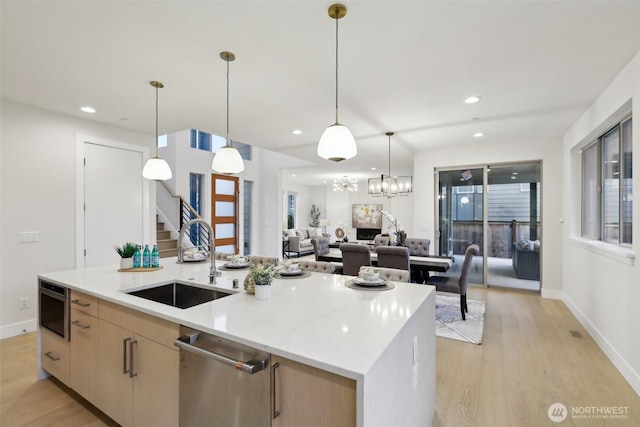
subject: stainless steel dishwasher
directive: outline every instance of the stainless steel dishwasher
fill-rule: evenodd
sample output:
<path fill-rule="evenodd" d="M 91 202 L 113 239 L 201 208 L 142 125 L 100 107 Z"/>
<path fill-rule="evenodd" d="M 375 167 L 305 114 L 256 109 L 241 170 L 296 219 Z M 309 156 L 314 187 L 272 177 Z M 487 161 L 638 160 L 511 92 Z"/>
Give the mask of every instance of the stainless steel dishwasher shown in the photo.
<path fill-rule="evenodd" d="M 270 354 L 265 352 L 216 336 L 182 326 L 180 331 L 182 335 L 173 343 L 180 348 L 180 425 L 192 427 L 197 426 L 243 427 L 269 427 L 271 422 Z"/>

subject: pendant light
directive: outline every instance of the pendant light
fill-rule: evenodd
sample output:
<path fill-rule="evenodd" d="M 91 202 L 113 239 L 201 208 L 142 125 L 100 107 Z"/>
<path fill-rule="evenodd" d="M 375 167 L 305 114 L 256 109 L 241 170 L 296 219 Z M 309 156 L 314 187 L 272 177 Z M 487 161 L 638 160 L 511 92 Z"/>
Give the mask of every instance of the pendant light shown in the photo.
<path fill-rule="evenodd" d="M 388 166 L 389 164 L 388 175 L 383 174 L 378 178 L 370 178 L 368 181 L 368 194 L 375 197 L 382 196 L 389 198 L 397 196 L 406 196 L 412 192 L 412 176 L 392 176 L 390 171 L 391 159 L 391 152 L 390 143 L 393 132 L 386 132 L 388 139 Z"/>
<path fill-rule="evenodd" d="M 156 140 L 156 150 L 155 157 L 147 161 L 143 169 L 143 177 L 150 180 L 160 181 L 170 179 L 172 175 L 171 169 L 166 161 L 158 157 L 158 141 L 159 137 L 158 132 L 158 89 L 164 88 L 163 83 L 156 81 L 151 81 L 150 85 L 156 89 L 156 116 L 155 120 Z"/>
<path fill-rule="evenodd" d="M 220 53 L 220 57 L 227 63 L 227 75 L 226 98 L 226 145 L 218 150 L 215 154 L 213 159 L 212 166 L 213 170 L 222 174 L 236 174 L 242 172 L 244 169 L 244 163 L 242 158 L 237 149 L 231 146 L 231 141 L 229 137 L 229 62 L 234 61 L 236 56 L 230 52 L 224 51 Z"/>
<path fill-rule="evenodd" d="M 320 139 L 318 146 L 317 153 L 320 157 L 337 162 L 354 157 L 357 153 L 357 148 L 355 140 L 352 134 L 347 127 L 339 123 L 338 118 L 338 20 L 344 17 L 347 11 L 345 6 L 341 4 L 333 4 L 328 8 L 328 13 L 331 18 L 335 19 L 336 25 L 336 73 L 335 96 L 336 100 L 335 113 L 336 118 L 334 124 L 325 129 Z"/>

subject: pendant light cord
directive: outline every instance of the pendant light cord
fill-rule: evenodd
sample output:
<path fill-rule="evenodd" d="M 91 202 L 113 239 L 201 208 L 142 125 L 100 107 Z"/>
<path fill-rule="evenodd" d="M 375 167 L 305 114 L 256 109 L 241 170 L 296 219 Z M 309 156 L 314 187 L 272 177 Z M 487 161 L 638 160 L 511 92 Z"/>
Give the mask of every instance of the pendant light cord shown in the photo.
<path fill-rule="evenodd" d="M 226 61 L 227 65 L 227 75 L 226 96 L 227 98 L 226 105 L 226 146 L 230 148 L 229 131 L 229 60 Z"/>
<path fill-rule="evenodd" d="M 155 145 L 156 151 L 155 149 L 156 155 L 156 159 L 158 156 L 158 86 L 155 87 L 156 91 L 156 115 L 155 119 L 156 141 Z"/>
<path fill-rule="evenodd" d="M 338 23 L 339 21 L 338 14 L 336 11 L 336 19 L 335 17 L 336 25 L 335 49 L 336 55 L 336 59 L 335 82 L 336 80 L 335 88 L 336 92 L 335 96 L 336 102 L 335 106 L 336 112 L 336 117 L 335 121 L 337 125 L 338 123 L 338 68 L 338 45 L 339 47 L 338 40 Z"/>

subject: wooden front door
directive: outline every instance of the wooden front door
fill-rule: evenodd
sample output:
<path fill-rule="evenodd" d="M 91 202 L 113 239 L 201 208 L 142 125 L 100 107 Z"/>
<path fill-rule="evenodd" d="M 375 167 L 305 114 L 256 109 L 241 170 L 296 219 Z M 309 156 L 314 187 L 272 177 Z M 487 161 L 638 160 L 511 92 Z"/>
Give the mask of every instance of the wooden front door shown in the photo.
<path fill-rule="evenodd" d="M 233 176 L 212 174 L 212 225 L 215 237 L 216 251 L 239 253 L 238 218 L 239 182 L 239 178 Z"/>

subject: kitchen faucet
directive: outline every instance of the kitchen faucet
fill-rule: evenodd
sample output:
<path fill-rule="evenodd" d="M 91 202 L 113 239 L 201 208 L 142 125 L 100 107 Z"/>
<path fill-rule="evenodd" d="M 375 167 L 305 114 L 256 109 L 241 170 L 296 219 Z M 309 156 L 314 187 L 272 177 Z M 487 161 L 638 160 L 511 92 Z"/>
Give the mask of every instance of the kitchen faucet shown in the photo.
<path fill-rule="evenodd" d="M 215 242 L 214 233 L 211 225 L 204 220 L 199 218 L 188 221 L 179 232 L 178 247 L 178 262 L 183 262 L 184 258 L 183 237 L 188 227 L 199 222 L 208 228 L 210 237 L 209 241 L 210 245 L 209 255 L 211 259 L 211 263 L 209 275 L 209 284 L 217 284 L 216 279 L 221 276 L 221 272 L 216 268 L 214 248 L 215 248 Z"/>

